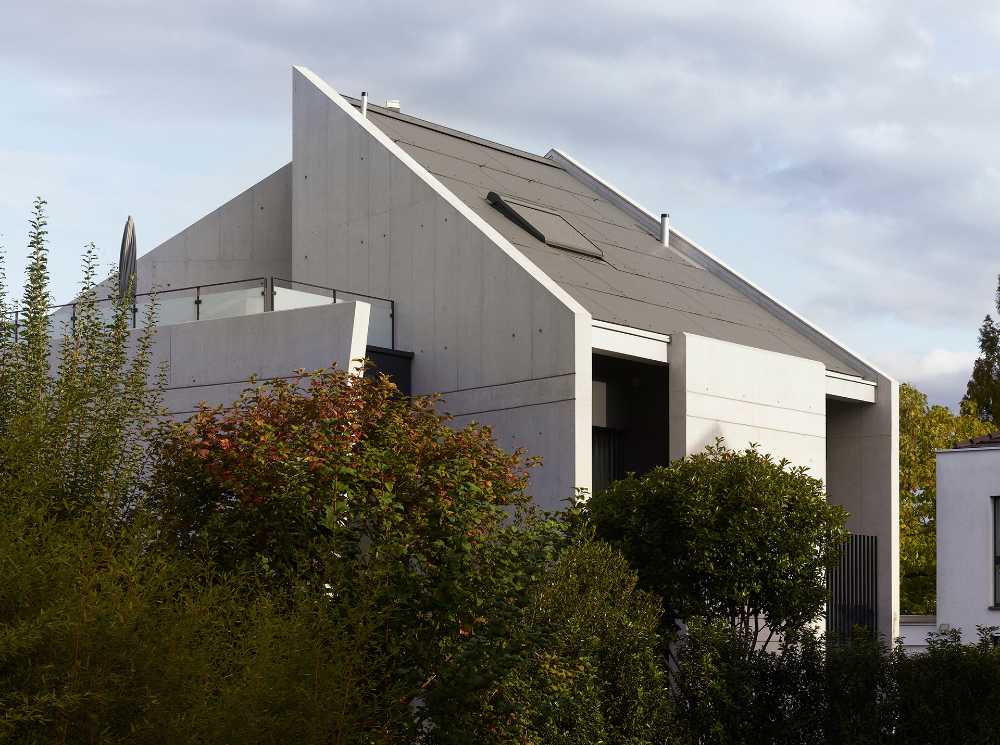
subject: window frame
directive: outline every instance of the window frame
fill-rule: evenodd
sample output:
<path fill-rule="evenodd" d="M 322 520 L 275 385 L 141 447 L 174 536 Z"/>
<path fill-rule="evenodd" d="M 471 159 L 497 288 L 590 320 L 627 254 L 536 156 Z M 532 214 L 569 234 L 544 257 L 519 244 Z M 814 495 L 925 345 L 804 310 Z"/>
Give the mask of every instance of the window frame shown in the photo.
<path fill-rule="evenodd" d="M 1000 495 L 992 495 L 990 498 L 992 510 L 991 520 L 992 532 L 992 560 L 991 565 L 992 591 L 992 602 L 991 609 L 1000 610 L 1000 531 L 998 531 L 998 521 L 1000 521 Z"/>

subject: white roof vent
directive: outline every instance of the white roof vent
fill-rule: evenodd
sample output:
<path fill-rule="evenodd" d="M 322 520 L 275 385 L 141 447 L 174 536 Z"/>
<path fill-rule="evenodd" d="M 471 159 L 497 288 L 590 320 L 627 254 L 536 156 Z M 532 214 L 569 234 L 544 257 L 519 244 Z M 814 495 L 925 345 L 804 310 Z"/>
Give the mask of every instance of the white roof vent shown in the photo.
<path fill-rule="evenodd" d="M 400 100 L 396 99 L 388 99 L 385 104 L 385 108 L 391 110 L 400 111 Z"/>

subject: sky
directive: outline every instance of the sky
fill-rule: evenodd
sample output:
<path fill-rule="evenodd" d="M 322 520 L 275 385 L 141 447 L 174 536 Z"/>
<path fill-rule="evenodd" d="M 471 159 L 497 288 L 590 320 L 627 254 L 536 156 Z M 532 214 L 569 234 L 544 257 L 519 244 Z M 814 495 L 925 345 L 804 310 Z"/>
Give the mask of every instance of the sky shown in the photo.
<path fill-rule="evenodd" d="M 291 65 L 305 64 L 343 94 L 400 99 L 405 112 L 541 154 L 557 146 L 653 211 L 670 211 L 673 225 L 868 360 L 926 392 L 933 402 L 957 405 L 977 353 L 977 327 L 993 308 L 1000 258 L 1000 8 L 990 2 L 717 2 L 713 0 L 548 3 L 290 1 L 281 3 L 196 0 L 0 1 L 0 239 L 13 292 L 22 286 L 28 217 L 36 194 L 48 200 L 53 292 L 63 302 L 75 293 L 82 247 L 92 240 L 109 270 L 116 263 L 124 218 L 135 216 L 140 255 L 291 160 Z"/>

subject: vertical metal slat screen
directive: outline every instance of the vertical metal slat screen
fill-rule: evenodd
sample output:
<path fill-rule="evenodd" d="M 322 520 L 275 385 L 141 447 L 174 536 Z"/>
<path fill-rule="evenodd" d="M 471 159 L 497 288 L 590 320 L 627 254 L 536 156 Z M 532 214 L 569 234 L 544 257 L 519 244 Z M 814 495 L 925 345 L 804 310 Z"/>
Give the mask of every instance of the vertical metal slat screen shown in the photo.
<path fill-rule="evenodd" d="M 878 569 L 877 560 L 877 535 L 852 535 L 844 545 L 839 565 L 827 573 L 827 582 L 829 594 L 827 612 L 827 634 L 831 636 L 849 637 L 856 626 L 866 627 L 873 635 L 877 633 L 877 615 L 878 607 L 877 584 Z"/>

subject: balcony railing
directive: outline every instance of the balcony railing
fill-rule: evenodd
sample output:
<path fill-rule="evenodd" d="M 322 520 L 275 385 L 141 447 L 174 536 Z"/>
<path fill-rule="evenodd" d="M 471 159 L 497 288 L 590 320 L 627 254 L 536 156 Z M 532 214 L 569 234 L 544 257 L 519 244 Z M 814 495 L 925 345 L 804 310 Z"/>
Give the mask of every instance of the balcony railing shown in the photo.
<path fill-rule="evenodd" d="M 313 284 L 272 277 L 272 310 L 278 311 L 327 304 L 360 301 L 368 303 L 371 307 L 368 340 L 368 345 L 395 350 L 394 317 L 394 301 L 369 295 L 345 291 Z"/>
<path fill-rule="evenodd" d="M 163 326 L 202 320 L 241 316 L 277 310 L 284 310 L 345 302 L 363 301 L 371 305 L 368 345 L 395 349 L 394 318 L 394 301 L 382 298 L 274 277 L 269 277 L 159 290 L 154 293 L 141 293 L 136 295 L 129 317 L 130 328 L 141 326 L 147 309 L 155 296 L 157 307 L 157 325 Z M 77 302 L 54 306 L 50 317 L 54 333 L 73 328 L 76 318 Z M 95 302 L 97 314 L 109 324 L 113 321 L 114 309 L 110 299 Z M 21 328 L 19 311 L 15 310 L 13 316 L 15 340 Z"/>

